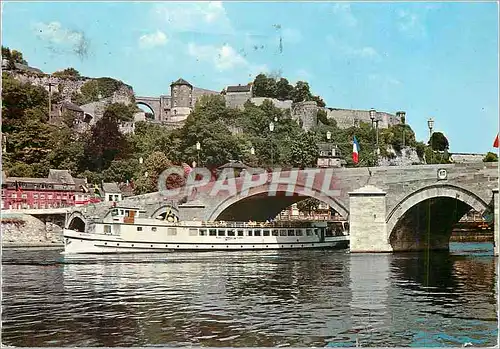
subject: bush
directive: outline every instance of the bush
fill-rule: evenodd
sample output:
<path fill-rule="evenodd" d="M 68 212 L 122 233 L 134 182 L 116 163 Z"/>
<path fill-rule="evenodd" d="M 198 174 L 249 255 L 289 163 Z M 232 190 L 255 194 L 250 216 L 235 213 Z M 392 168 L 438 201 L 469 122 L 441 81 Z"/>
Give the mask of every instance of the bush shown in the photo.
<path fill-rule="evenodd" d="M 485 157 L 484 156 L 483 162 L 498 162 L 498 155 L 494 153 L 490 152 L 488 152 Z"/>

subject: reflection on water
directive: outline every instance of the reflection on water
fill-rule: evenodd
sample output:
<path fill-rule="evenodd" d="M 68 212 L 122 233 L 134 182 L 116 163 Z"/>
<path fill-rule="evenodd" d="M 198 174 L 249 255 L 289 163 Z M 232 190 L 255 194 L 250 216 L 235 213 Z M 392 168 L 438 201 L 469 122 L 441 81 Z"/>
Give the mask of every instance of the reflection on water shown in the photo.
<path fill-rule="evenodd" d="M 454 253 L 356 255 L 338 251 L 288 251 L 181 253 L 150 255 L 101 256 L 88 261 L 66 260 L 56 251 L 24 251 L 3 250 L 3 343 L 16 346 L 135 346 L 156 345 L 171 346 L 192 345 L 215 346 L 354 346 L 357 340 L 361 346 L 460 346 L 467 342 L 480 346 L 493 346 L 497 344 L 496 295 L 496 267 L 491 252 Z M 479 244 L 469 245 L 477 249 Z"/>

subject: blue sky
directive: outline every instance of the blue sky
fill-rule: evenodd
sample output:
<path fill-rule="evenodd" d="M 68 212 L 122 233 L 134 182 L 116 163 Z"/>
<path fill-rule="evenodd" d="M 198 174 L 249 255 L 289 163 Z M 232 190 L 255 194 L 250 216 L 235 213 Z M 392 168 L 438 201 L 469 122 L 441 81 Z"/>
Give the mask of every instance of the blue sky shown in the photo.
<path fill-rule="evenodd" d="M 156 96 L 169 93 L 169 84 L 181 76 L 196 86 L 219 91 L 229 84 L 248 83 L 260 72 L 279 74 L 293 81 L 304 80 L 309 82 L 312 92 L 323 97 L 329 107 L 363 109 L 373 108 L 393 113 L 399 110 L 407 111 L 407 120 L 421 141 L 428 139 L 427 118 L 435 118 L 435 130 L 444 132 L 448 138 L 453 152 L 493 152 L 492 144 L 498 129 L 499 110 L 498 69 L 498 8 L 496 2 L 443 3 L 403 2 L 382 3 L 358 2 L 196 2 L 64 2 L 42 3 L 2 2 L 2 45 L 22 51 L 29 64 L 50 73 L 71 66 L 86 76 L 111 76 L 132 85 L 137 95 Z"/>

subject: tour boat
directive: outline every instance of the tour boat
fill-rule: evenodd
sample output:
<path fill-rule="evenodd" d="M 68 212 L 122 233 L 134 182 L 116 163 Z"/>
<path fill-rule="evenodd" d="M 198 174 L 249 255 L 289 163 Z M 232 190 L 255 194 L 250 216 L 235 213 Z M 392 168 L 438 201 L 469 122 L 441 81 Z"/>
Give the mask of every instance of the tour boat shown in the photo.
<path fill-rule="evenodd" d="M 167 214 L 154 218 L 146 217 L 144 209 L 120 207 L 115 206 L 108 211 L 102 219 L 87 220 L 84 229 L 77 229 L 71 225 L 66 224 L 63 232 L 65 249 L 63 254 L 97 254 L 106 253 L 169 252 L 179 250 L 187 251 L 252 250 L 325 248 L 340 249 L 348 247 L 349 239 L 347 227 L 347 223 L 340 223 L 335 226 L 326 222 L 286 222 L 282 221 L 266 222 L 180 221 L 173 214 Z"/>

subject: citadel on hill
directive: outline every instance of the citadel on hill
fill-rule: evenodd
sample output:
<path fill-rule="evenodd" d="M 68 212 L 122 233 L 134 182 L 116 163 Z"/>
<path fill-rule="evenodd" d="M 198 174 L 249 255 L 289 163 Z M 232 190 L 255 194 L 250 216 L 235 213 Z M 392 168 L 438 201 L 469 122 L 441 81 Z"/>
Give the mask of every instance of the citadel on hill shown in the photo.
<path fill-rule="evenodd" d="M 335 119 L 339 128 L 347 128 L 353 126 L 358 126 L 360 122 L 371 122 L 369 110 L 359 110 L 319 107 L 316 101 L 310 101 L 295 103 L 291 100 L 281 100 L 265 97 L 256 97 L 253 93 L 252 84 L 228 86 L 221 92 L 196 87 L 181 78 L 171 84 L 171 94 L 157 97 L 135 96 L 136 103 L 148 106 L 153 112 L 153 116 L 150 121 L 175 126 L 185 120 L 194 107 L 197 99 L 204 95 L 223 94 L 228 108 L 243 108 L 244 104 L 248 101 L 260 106 L 266 99 L 271 101 L 275 107 L 290 110 L 292 118 L 302 123 L 304 129 L 308 130 L 318 123 L 316 115 L 320 109 L 325 111 L 328 119 Z M 379 127 L 384 128 L 401 123 L 401 115 L 399 111 L 395 115 L 385 112 L 376 111 L 376 118 L 379 122 Z M 146 119 L 146 113 L 137 113 L 136 121 Z"/>
<path fill-rule="evenodd" d="M 277 108 L 290 111 L 291 117 L 299 123 L 304 130 L 308 130 L 318 124 L 317 112 L 323 110 L 326 114 L 327 119 L 335 120 L 339 128 L 348 128 L 354 126 L 359 126 L 360 122 L 371 123 L 370 110 L 343 109 L 319 106 L 316 101 L 307 101 L 295 103 L 291 100 L 280 100 L 273 98 L 255 96 L 252 84 L 227 86 L 222 92 L 196 87 L 181 77 L 170 84 L 170 94 L 157 96 L 136 96 L 132 87 L 118 81 L 109 78 L 65 77 L 46 74 L 35 68 L 18 64 L 15 71 L 10 72 L 17 79 L 23 82 L 41 86 L 48 90 L 52 94 L 57 93 L 60 97 L 60 101 L 52 106 L 52 116 L 61 116 L 65 111 L 69 111 L 75 115 L 76 129 L 86 130 L 101 118 L 107 105 L 111 103 L 119 103 L 143 105 L 148 107 L 153 113 L 139 112 L 135 113 L 133 121 L 121 123 L 120 128 L 123 133 L 134 132 L 136 122 L 143 121 L 159 124 L 171 129 L 182 127 L 184 121 L 193 109 L 198 99 L 205 95 L 224 95 L 227 107 L 234 108 L 242 108 L 247 101 L 260 105 L 267 99 L 271 101 Z M 121 84 L 112 93 L 106 96 L 100 96 L 94 100 L 86 103 L 79 103 L 75 97 L 90 83 L 103 79 L 113 80 Z M 375 115 L 379 128 L 386 128 L 402 122 L 402 112 L 391 113 L 380 111 L 376 111 Z M 7 68 L 4 62 L 3 69 Z"/>

